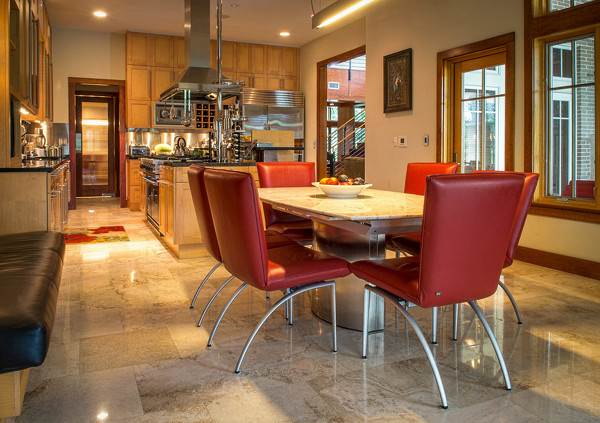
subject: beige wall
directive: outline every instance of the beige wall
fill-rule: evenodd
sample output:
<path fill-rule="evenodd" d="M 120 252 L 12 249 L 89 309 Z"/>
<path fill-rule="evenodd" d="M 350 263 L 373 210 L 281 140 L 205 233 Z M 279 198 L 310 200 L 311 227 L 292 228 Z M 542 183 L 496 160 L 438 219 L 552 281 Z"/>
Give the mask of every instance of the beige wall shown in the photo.
<path fill-rule="evenodd" d="M 317 101 L 317 93 L 316 88 L 317 84 L 316 65 L 319 61 L 325 60 L 336 55 L 364 45 L 366 40 L 365 35 L 365 19 L 360 19 L 332 33 L 331 33 L 303 46 L 300 51 L 300 72 L 301 86 L 304 91 L 306 108 L 305 119 L 306 157 L 306 161 L 316 161 L 316 151 L 317 117 L 316 113 Z"/>
<path fill-rule="evenodd" d="M 68 77 L 126 80 L 125 35 L 60 28 L 54 28 L 53 33 L 53 61 L 54 83 L 54 122 L 68 122 Z"/>
<path fill-rule="evenodd" d="M 399 0 L 380 0 L 367 10 L 365 19 L 312 42 L 301 49 L 302 86 L 306 96 L 306 118 L 307 160 L 315 160 L 316 120 L 316 62 L 362 44 L 364 35 L 367 53 L 367 80 L 366 84 L 367 124 L 366 179 L 381 189 L 402 190 L 404 186 L 404 174 L 407 163 L 417 161 L 435 161 L 437 52 L 505 33 L 516 32 L 515 166 L 518 171 L 523 168 L 523 0 L 455 0 L 451 1 L 433 0 L 410 0 L 402 2 L 403 7 L 399 7 Z M 600 225 L 530 215 L 520 245 L 600 262 Z M 383 110 L 383 56 L 407 48 L 413 48 L 413 111 L 384 115 Z M 407 148 L 393 148 L 393 136 L 405 136 L 408 140 Z M 422 141 L 425 134 L 430 136 L 430 147 L 425 147 Z"/>

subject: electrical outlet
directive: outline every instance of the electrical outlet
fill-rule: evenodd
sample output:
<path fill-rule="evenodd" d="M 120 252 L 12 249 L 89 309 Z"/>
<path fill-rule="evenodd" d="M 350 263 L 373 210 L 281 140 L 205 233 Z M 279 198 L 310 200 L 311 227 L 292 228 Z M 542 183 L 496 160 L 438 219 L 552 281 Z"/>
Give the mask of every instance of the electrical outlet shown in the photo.
<path fill-rule="evenodd" d="M 407 147 L 407 137 L 405 136 L 399 136 L 398 139 L 398 146 L 401 147 Z"/>
<path fill-rule="evenodd" d="M 425 135 L 424 138 L 424 146 L 428 147 L 429 145 L 429 135 Z"/>

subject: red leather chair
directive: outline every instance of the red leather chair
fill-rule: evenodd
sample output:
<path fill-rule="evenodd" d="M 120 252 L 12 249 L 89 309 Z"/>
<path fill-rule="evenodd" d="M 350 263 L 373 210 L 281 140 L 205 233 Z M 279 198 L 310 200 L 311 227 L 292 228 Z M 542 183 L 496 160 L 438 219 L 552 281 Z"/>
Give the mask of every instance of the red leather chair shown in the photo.
<path fill-rule="evenodd" d="M 222 259 L 219 246 L 216 237 L 214 226 L 204 182 L 204 177 L 205 167 L 197 165 L 192 165 L 188 171 L 188 178 L 197 219 L 198 224 L 203 241 L 204 240 L 207 251 L 217 262 L 209 271 L 205 276 L 197 288 L 189 307 L 193 309 L 201 290 L 211 276 L 222 264 Z M 294 244 L 294 242 L 277 233 L 269 232 L 266 235 L 268 247 L 273 248 Z M 197 326 L 200 327 L 210 307 L 224 288 L 233 280 L 233 276 L 226 280 L 217 290 L 205 306 L 197 322 Z"/>
<path fill-rule="evenodd" d="M 577 198 L 594 198 L 595 182 L 594 180 L 576 180 L 576 192 Z M 573 181 L 570 181 L 563 191 L 563 196 L 568 197 L 572 197 L 573 189 Z"/>
<path fill-rule="evenodd" d="M 280 306 L 299 294 L 318 288 L 332 287 L 332 323 L 333 351 L 337 351 L 336 330 L 335 279 L 349 274 L 348 262 L 297 244 L 268 249 L 262 225 L 257 192 L 252 178 L 250 174 L 213 168 L 205 171 L 205 182 L 216 234 L 224 266 L 232 275 L 244 282 L 234 293 L 221 312 L 213 329 L 213 336 L 228 308 L 239 294 L 249 284 L 263 291 L 289 290 L 287 294 L 277 301 L 263 317 L 249 337 L 236 364 L 235 372 L 239 373 L 244 358 L 255 336 L 272 313 Z"/>
<path fill-rule="evenodd" d="M 261 188 L 294 187 L 310 187 L 315 178 L 315 164 L 311 162 L 259 162 L 257 166 L 259 180 Z M 270 230 L 275 231 L 299 242 L 308 242 L 312 241 L 313 235 L 312 221 L 305 219 L 280 211 L 274 209 L 268 204 L 263 204 L 266 228 Z"/>
<path fill-rule="evenodd" d="M 477 301 L 493 294 L 496 290 L 510 240 L 513 222 L 524 180 L 523 176 L 512 174 L 470 174 L 466 175 L 437 175 L 427 177 L 420 256 L 405 257 L 375 261 L 361 261 L 350 264 L 352 273 L 373 285 L 366 284 L 365 291 L 362 356 L 366 359 L 368 346 L 368 325 L 370 294 L 375 293 L 389 299 L 414 329 L 431 365 L 438 388 L 443 408 L 447 408 L 447 400 L 437 365 L 426 340 L 417 323 L 408 311 L 409 304 L 427 308 L 468 302 L 477 315 L 490 338 L 501 368 L 507 389 L 511 389 L 511 383 L 502 353 Z"/>

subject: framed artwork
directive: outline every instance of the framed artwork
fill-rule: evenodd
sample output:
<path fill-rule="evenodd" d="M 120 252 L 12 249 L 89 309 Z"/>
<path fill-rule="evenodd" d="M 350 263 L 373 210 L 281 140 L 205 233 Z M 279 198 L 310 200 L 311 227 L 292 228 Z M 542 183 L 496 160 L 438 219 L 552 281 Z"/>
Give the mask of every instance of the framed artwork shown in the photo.
<path fill-rule="evenodd" d="M 412 49 L 405 50 L 384 56 L 384 113 L 388 113 L 412 110 Z"/>

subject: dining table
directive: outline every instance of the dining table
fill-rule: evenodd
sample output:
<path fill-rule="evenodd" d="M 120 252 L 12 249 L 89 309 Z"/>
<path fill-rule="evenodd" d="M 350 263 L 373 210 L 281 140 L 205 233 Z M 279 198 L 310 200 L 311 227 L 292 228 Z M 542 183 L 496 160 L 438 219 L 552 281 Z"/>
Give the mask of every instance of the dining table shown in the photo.
<path fill-rule="evenodd" d="M 386 258 L 386 235 L 420 231 L 422 220 L 424 196 L 376 189 L 365 189 L 358 197 L 345 199 L 328 197 L 317 187 L 283 187 L 281 188 L 259 188 L 259 197 L 262 202 L 269 204 L 275 209 L 312 221 L 314 230 L 312 248 L 351 262 L 368 259 L 373 260 Z M 362 319 L 363 299 L 365 282 L 352 275 L 338 279 L 336 284 L 337 324 L 342 327 L 354 330 L 362 330 Z M 319 289 L 312 292 L 310 300 L 312 313 L 322 319 L 331 323 L 331 289 Z M 384 299 L 376 295 L 371 295 L 369 327 L 370 332 L 383 330 L 385 323 Z"/>

